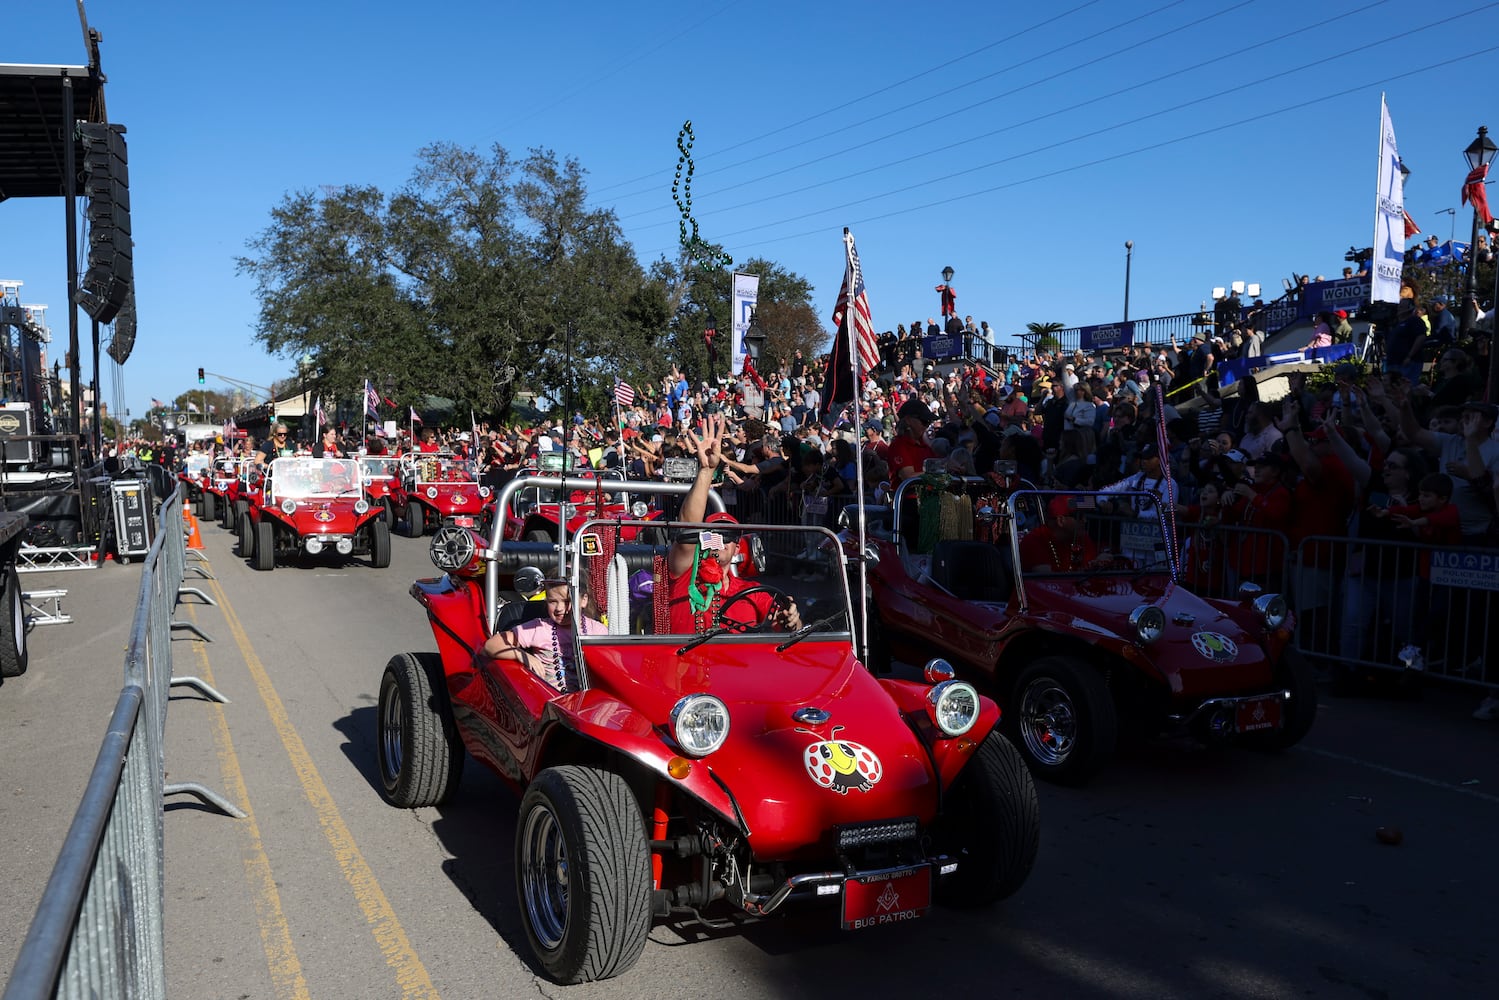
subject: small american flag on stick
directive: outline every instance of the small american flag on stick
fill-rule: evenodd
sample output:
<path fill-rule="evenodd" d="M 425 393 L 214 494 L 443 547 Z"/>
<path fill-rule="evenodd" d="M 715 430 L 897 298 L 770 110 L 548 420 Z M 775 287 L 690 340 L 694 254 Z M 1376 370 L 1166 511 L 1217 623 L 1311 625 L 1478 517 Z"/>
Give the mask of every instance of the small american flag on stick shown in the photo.
<path fill-rule="evenodd" d="M 633 404 L 635 399 L 635 392 L 632 386 L 616 377 L 614 391 L 614 397 L 617 404 L 621 406 L 629 406 Z"/>
<path fill-rule="evenodd" d="M 371 416 L 378 418 L 379 414 L 378 409 L 381 401 L 378 392 L 374 390 L 369 380 L 366 380 L 365 387 L 366 412 Z"/>

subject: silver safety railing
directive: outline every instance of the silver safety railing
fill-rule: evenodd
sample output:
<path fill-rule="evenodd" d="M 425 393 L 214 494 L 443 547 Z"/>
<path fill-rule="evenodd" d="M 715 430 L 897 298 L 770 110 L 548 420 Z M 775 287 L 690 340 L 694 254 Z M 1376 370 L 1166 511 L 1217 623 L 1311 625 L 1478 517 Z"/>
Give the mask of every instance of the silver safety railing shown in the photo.
<path fill-rule="evenodd" d="M 1356 669 L 1420 670 L 1430 676 L 1487 688 L 1499 688 L 1499 632 L 1494 627 L 1499 614 L 1499 550 L 1314 535 L 1300 542 L 1291 576 L 1290 601 L 1297 614 L 1296 644 L 1305 653 Z"/>
<path fill-rule="evenodd" d="M 125 659 L 125 685 L 117 701 L 95 765 L 3 994 L 3 1000 L 40 1000 L 47 997 L 152 1000 L 165 997 L 163 798 L 168 794 L 190 793 L 229 815 L 243 819 L 242 810 L 198 784 L 166 784 L 164 738 L 169 688 L 187 684 L 220 703 L 228 700 L 198 677 L 172 677 L 172 630 L 174 609 L 183 593 L 198 593 L 182 586 L 186 556 L 184 532 L 163 527 L 146 557 Z M 181 493 L 173 493 L 162 505 L 159 524 L 174 527 L 183 521 Z"/>

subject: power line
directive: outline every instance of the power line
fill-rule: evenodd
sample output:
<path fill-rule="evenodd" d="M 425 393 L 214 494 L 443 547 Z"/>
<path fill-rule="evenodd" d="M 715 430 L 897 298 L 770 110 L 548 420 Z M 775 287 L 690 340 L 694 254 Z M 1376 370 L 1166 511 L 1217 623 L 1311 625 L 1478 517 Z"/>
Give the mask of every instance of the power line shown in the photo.
<path fill-rule="evenodd" d="M 1372 87 L 1384 85 L 1449 65 L 1456 60 L 1475 58 L 1499 51 L 1499 44 L 1450 57 L 1428 65 L 1391 76 L 1380 78 L 1302 102 L 1140 147 L 983 189 L 848 222 L 848 226 L 868 224 L 916 212 L 937 208 L 1031 183 L 1056 177 L 1190 141 L 1331 101 Z M 809 237 L 826 235 L 828 229 L 821 227 L 795 234 L 738 245 L 742 249 Z M 820 211 L 771 225 L 782 224 L 826 213 Z"/>
<path fill-rule="evenodd" d="M 902 80 L 881 87 L 845 102 L 757 136 L 746 139 L 719 150 L 703 154 L 699 159 L 710 159 L 747 145 L 756 144 L 783 132 L 853 106 L 871 98 L 913 82 L 929 78 L 932 72 L 965 60 L 1061 20 L 1096 4 L 1102 0 L 1085 0 L 1085 2 L 1038 23 L 929 68 Z M 670 174 L 671 170 L 656 170 L 640 176 L 597 189 L 596 193 L 600 194 L 647 180 L 663 178 Z M 1167 7 L 1174 6 L 1186 0 L 1173 0 Z M 636 192 L 619 197 L 633 197 L 645 192 Z"/>
<path fill-rule="evenodd" d="M 925 157 L 953 151 L 971 143 L 990 138 L 1156 84 L 1217 63 L 1223 56 L 1216 57 L 1092 98 L 928 151 L 920 155 Z M 703 212 L 704 217 L 730 212 L 849 180 L 911 161 L 906 157 L 783 192 Z M 1376 0 L 1366 5 L 1300 28 L 1284 32 L 1248 46 L 1236 46 L 1234 54 L 1239 55 L 1282 41 L 1385 4 L 1391 0 Z M 964 174 L 1004 164 L 1018 158 L 1075 141 L 1080 137 L 1074 138 L 1004 158 L 886 193 L 898 193 L 919 186 L 953 179 Z M 1342 52 L 1341 57 L 1389 43 L 1469 15 L 1485 8 L 1478 8 L 1404 32 L 1399 38 L 1387 38 Z M 911 129 L 905 129 L 841 149 L 836 153 L 826 155 L 760 178 L 767 179 L 788 171 L 838 157 L 896 136 Z M 1309 67 L 1300 66 L 1258 79 L 1210 96 L 1221 96 L 1282 77 Z M 1209 98 L 1198 99 L 1103 129 L 1107 131 L 1196 104 Z M 639 230 L 658 228 L 666 223 L 654 223 L 635 227 Z M 648 214 L 643 211 L 622 217 L 622 221 Z"/>
<path fill-rule="evenodd" d="M 1242 0 L 1237 5 L 1208 15 L 1100 56 L 1080 62 L 1050 75 L 966 106 L 857 144 L 849 147 L 841 147 L 837 150 L 794 165 L 713 191 L 708 192 L 701 197 L 711 197 L 794 171 L 814 164 L 846 155 L 850 152 L 886 141 L 955 116 L 967 113 L 997 101 L 1056 80 L 1080 70 L 1096 66 L 1103 62 L 1186 30 L 1255 2 L 1255 0 Z M 860 127 L 887 115 L 881 115 L 834 131 L 763 155 L 776 155 L 852 128 Z M 979 139 L 986 138 L 1007 130 L 1002 129 L 949 145 L 948 150 Z M 643 210 L 621 217 L 621 221 L 663 211 L 661 207 Z M 1090 40 L 1139 20 L 1135 18 L 1100 32 L 1081 41 Z M 1049 57 L 1075 43 L 1071 43 L 1047 53 L 1043 53 L 1016 66 Z M 927 98 L 894 110 L 890 114 L 906 110 L 932 99 Z M 756 157 L 731 166 L 739 166 L 764 157 Z M 1390 0 L 1376 0 L 1375 6 Z M 1032 121 L 1037 121 L 1049 116 L 1042 116 Z M 703 214 L 712 215 L 714 210 Z"/>
<path fill-rule="evenodd" d="M 721 15 L 737 4 L 738 0 L 731 0 L 715 11 L 653 47 L 641 52 L 633 58 L 619 64 L 610 70 L 544 106 L 533 109 L 527 114 L 506 124 L 500 131 L 504 132 L 548 112 L 585 93 L 630 67 L 669 46 Z"/>

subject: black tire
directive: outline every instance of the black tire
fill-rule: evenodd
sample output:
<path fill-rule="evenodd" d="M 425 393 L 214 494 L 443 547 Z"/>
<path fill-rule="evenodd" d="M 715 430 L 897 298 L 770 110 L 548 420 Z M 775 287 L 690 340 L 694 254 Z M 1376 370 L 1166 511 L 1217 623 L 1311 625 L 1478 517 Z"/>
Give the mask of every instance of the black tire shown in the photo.
<path fill-rule="evenodd" d="M 1299 651 L 1288 647 L 1284 652 L 1276 677 L 1291 693 L 1291 698 L 1283 707 L 1283 727 L 1277 730 L 1246 734 L 1242 739 L 1245 745 L 1261 750 L 1277 752 L 1290 748 L 1301 741 L 1313 726 L 1318 708 L 1318 694 L 1315 671 L 1311 665 Z"/>
<path fill-rule="evenodd" d="M 409 538 L 421 538 L 425 532 L 425 518 L 423 506 L 414 501 L 408 501 L 403 534 Z"/>
<path fill-rule="evenodd" d="M 534 954 L 549 976 L 562 985 L 608 979 L 630 969 L 642 954 L 652 922 L 652 876 L 641 810 L 624 778 L 615 772 L 566 765 L 541 771 L 528 788 L 521 803 L 516 835 L 516 870 L 521 919 Z M 565 873 L 565 885 L 558 885 L 558 869 Z"/>
<path fill-rule="evenodd" d="M 265 571 L 273 570 L 275 565 L 275 533 L 273 524 L 268 520 L 263 520 L 254 525 L 254 537 L 253 550 L 251 554 L 252 564 L 256 570 Z"/>
<path fill-rule="evenodd" d="M 29 652 L 26 633 L 25 604 L 17 570 L 13 564 L 6 568 L 0 579 L 3 583 L 3 592 L 0 596 L 0 677 L 16 677 L 25 673 L 29 664 Z"/>
<path fill-rule="evenodd" d="M 1103 677 L 1087 663 L 1073 656 L 1057 655 L 1038 658 L 1019 675 L 1004 713 L 1005 732 L 1038 778 L 1060 784 L 1075 785 L 1084 783 L 1101 769 L 1113 755 L 1118 739 L 1118 715 Z"/>
<path fill-rule="evenodd" d="M 370 556 L 372 568 L 380 569 L 387 568 L 390 564 L 392 555 L 390 529 L 388 523 L 377 517 L 369 522 L 370 540 Z"/>
<path fill-rule="evenodd" d="M 1025 883 L 1034 865 L 1040 838 L 1039 804 L 1034 782 L 1019 751 L 996 729 L 990 732 L 944 798 L 944 849 L 960 863 L 956 875 L 945 878 L 938 886 L 938 901 L 953 907 L 986 906 L 1011 895 Z"/>
<path fill-rule="evenodd" d="M 205 493 L 203 497 L 202 512 L 199 516 L 200 521 L 214 521 L 217 517 L 217 508 L 216 503 L 217 497 L 211 493 Z"/>
<path fill-rule="evenodd" d="M 226 530 L 231 531 L 235 529 L 236 523 L 236 509 L 237 505 L 226 498 L 221 505 L 221 509 L 219 521 L 221 526 Z"/>
<path fill-rule="evenodd" d="M 377 711 L 377 755 L 384 797 L 393 805 L 409 808 L 437 805 L 447 800 L 459 785 L 464 761 L 464 749 L 456 729 L 443 677 L 440 657 L 435 653 L 402 653 L 390 658 L 382 678 Z"/>
<path fill-rule="evenodd" d="M 239 515 L 236 527 L 241 558 L 250 558 L 254 551 L 254 526 L 247 511 Z"/>
<path fill-rule="evenodd" d="M 389 497 L 381 499 L 382 511 L 382 517 L 389 527 L 393 527 L 396 521 L 393 504 Z"/>
<path fill-rule="evenodd" d="M 194 514 L 201 520 L 203 517 L 203 501 L 204 493 L 200 492 L 192 497 L 193 510 Z"/>
<path fill-rule="evenodd" d="M 539 542 L 552 543 L 556 541 L 555 537 L 552 533 L 545 529 L 539 528 L 533 528 L 526 531 L 524 535 L 524 540 L 530 542 Z"/>

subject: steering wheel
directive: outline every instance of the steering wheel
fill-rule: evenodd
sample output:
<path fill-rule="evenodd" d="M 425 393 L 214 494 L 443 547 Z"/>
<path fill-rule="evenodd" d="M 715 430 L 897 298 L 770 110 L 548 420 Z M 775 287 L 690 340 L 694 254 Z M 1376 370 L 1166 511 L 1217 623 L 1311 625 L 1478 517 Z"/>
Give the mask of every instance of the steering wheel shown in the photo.
<path fill-rule="evenodd" d="M 715 626 L 724 626 L 734 634 L 765 633 L 772 631 L 769 615 L 755 625 L 727 619 L 726 613 L 731 606 L 754 595 L 762 593 L 770 594 L 776 599 L 789 604 L 793 599 L 783 591 L 769 585 L 755 585 L 738 592 L 726 600 L 719 608 L 714 617 L 713 622 Z"/>

